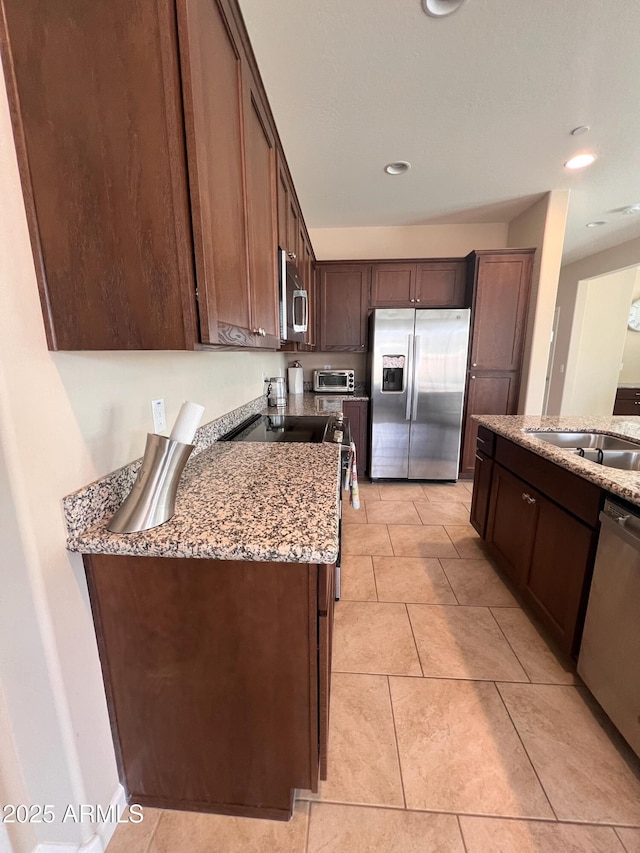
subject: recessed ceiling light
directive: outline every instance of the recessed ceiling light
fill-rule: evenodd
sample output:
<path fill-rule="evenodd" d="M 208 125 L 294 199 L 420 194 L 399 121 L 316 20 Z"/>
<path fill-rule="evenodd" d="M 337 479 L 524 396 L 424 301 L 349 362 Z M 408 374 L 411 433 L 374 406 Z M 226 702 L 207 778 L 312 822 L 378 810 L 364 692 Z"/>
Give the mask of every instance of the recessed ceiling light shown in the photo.
<path fill-rule="evenodd" d="M 385 172 L 390 175 L 400 175 L 405 173 L 411 168 L 411 164 L 406 161 L 396 161 L 388 164 L 383 168 Z"/>
<path fill-rule="evenodd" d="M 591 228 L 602 226 L 607 224 L 606 221 L 591 221 L 593 222 L 586 223 L 586 227 Z"/>
<path fill-rule="evenodd" d="M 447 16 L 455 12 L 462 7 L 466 0 L 422 0 L 423 10 L 429 15 L 435 17 L 442 17 Z"/>
<path fill-rule="evenodd" d="M 595 154 L 587 153 L 581 153 L 574 156 L 564 163 L 565 167 L 571 169 L 580 169 L 592 164 L 597 159 Z"/>
<path fill-rule="evenodd" d="M 634 204 L 624 208 L 621 212 L 627 215 L 638 213 L 640 212 L 640 204 Z"/>
<path fill-rule="evenodd" d="M 590 130 L 589 126 L 584 125 L 575 128 L 571 131 L 571 135 L 577 136 L 582 135 L 586 133 Z"/>

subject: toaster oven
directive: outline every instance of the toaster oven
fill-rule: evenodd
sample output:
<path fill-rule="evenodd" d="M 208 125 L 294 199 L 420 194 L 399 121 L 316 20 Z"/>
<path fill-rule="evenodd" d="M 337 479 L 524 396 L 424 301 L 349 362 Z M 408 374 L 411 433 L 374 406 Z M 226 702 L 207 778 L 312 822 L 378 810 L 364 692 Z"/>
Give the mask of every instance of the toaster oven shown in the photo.
<path fill-rule="evenodd" d="M 353 370 L 336 370 L 326 369 L 324 370 L 314 370 L 313 377 L 313 391 L 318 392 L 345 393 L 354 393 L 355 387 L 355 374 Z"/>

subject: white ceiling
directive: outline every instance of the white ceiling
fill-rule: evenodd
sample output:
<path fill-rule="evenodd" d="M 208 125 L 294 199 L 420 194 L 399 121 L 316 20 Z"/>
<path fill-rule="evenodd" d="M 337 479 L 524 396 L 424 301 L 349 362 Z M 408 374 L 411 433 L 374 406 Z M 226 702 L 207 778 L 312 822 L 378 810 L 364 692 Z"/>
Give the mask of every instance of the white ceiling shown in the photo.
<path fill-rule="evenodd" d="M 437 20 L 422 13 L 420 0 L 239 0 L 292 173 L 308 228 L 507 221 L 548 190 L 571 189 L 564 261 L 571 261 L 640 235 L 640 214 L 625 216 L 615 210 L 640 201 L 640 0 L 470 0 L 453 16 Z M 571 173 L 563 168 L 564 160 L 585 147 L 597 153 L 598 161 L 585 171 Z M 409 160 L 413 167 L 405 176 L 389 177 L 382 170 L 387 161 Z M 590 124 L 590 133 L 573 138 L 571 129 Z M 595 230 L 584 227 L 591 220 L 607 220 L 608 224 Z"/>

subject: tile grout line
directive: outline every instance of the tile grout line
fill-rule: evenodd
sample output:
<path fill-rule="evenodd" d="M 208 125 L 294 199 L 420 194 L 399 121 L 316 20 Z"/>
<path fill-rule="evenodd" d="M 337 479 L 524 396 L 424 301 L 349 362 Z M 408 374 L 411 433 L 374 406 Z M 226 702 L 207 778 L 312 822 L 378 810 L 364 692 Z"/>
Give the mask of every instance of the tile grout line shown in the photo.
<path fill-rule="evenodd" d="M 349 802 L 342 800 L 314 800 L 296 799 L 296 802 L 301 802 L 319 806 L 328 805 L 337 805 L 349 808 L 360 808 L 401 812 L 405 811 L 418 814 L 446 815 L 460 818 L 467 817 L 521 823 L 540 823 L 552 826 L 586 827 L 593 828 L 607 828 L 616 831 L 621 828 L 625 828 L 635 830 L 640 829 L 638 825 L 621 826 L 616 823 L 592 822 L 575 819 L 567 819 L 529 816 L 521 815 L 504 815 L 493 813 L 449 811 L 445 809 L 423 808 L 408 808 L 386 804 L 355 802 Z"/>
<path fill-rule="evenodd" d="M 308 853 L 309 847 L 310 830 L 311 820 L 312 807 L 315 801 L 307 801 L 308 805 L 307 814 L 307 821 L 305 837 L 304 853 Z"/>
<path fill-rule="evenodd" d="M 390 684 L 390 678 L 387 674 L 386 678 L 387 682 L 389 699 L 392 717 L 392 722 L 394 733 L 394 738 L 396 746 L 396 752 L 400 777 L 403 798 L 404 808 L 406 810 L 407 806 L 401 758 L 399 748 L 395 716 Z"/>
<path fill-rule="evenodd" d="M 502 627 L 496 618 L 490 605 L 488 609 L 501 634 L 514 655 L 516 659 L 521 667 L 527 678 L 529 683 L 533 683 L 530 675 L 526 667 L 519 657 L 515 649 L 510 642 Z"/>
<path fill-rule="evenodd" d="M 557 823 L 558 819 L 558 816 L 553 806 L 536 768 L 531 758 L 519 731 L 513 719 L 505 701 L 498 687 L 498 682 L 494 682 L 494 686 L 498 694 L 507 714 L 533 770 L 553 814 L 555 817 Z"/>
<path fill-rule="evenodd" d="M 413 640 L 421 671 L 423 679 L 425 676 L 421 658 L 416 639 L 415 634 L 407 604 L 404 604 L 412 635 Z"/>
<path fill-rule="evenodd" d="M 161 809 L 161 813 L 154 829 L 149 840 L 148 844 L 146 848 L 146 853 L 151 853 L 154 840 L 158 834 L 159 827 L 164 817 L 165 811 Z"/>
<path fill-rule="evenodd" d="M 370 556 L 371 561 L 372 571 L 374 581 L 374 585 L 376 597 L 376 602 L 380 602 L 377 585 L 377 581 L 375 569 L 374 555 Z"/>
<path fill-rule="evenodd" d="M 451 582 L 444 567 L 441 560 L 446 558 L 442 558 L 437 560 L 438 562 L 447 582 L 456 601 L 457 606 L 460 606 L 460 602 Z"/>
<path fill-rule="evenodd" d="M 462 843 L 465 853 L 468 853 L 466 842 L 459 814 L 456 814 L 456 819 L 459 830 Z"/>
<path fill-rule="evenodd" d="M 616 837 L 619 841 L 620 844 L 625 852 L 626 853 L 627 853 L 628 849 L 618 831 L 618 827 L 614 826 L 612 828 Z"/>

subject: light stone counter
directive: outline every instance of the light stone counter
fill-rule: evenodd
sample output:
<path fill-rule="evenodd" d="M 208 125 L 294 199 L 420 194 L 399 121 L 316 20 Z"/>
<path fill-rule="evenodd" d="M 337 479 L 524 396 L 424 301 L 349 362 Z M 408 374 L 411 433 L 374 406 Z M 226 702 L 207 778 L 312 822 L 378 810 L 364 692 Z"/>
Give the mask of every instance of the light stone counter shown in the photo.
<path fill-rule="evenodd" d="M 194 442 L 195 448 L 183 474 L 176 501 L 176 513 L 171 520 L 151 530 L 134 534 L 113 534 L 105 526 L 131 489 L 141 462 L 136 460 L 63 498 L 68 550 L 80 552 L 146 556 L 186 557 L 267 561 L 334 563 L 337 557 L 338 532 L 339 447 L 333 444 L 287 443 L 218 442 L 219 438 L 251 415 L 261 412 L 318 415 L 314 394 L 303 394 L 285 409 L 266 408 L 266 399 L 262 396 L 199 428 Z"/>
<path fill-rule="evenodd" d="M 627 471 L 601 465 L 580 457 L 571 450 L 559 448 L 538 438 L 527 430 L 539 430 L 608 433 L 640 443 L 640 417 L 611 416 L 603 417 L 505 416 L 473 415 L 473 419 L 481 425 L 545 458 L 550 460 L 608 491 L 640 506 L 640 472 Z"/>
<path fill-rule="evenodd" d="M 342 395 L 337 394 L 306 392 L 300 395 L 288 395 L 286 408 L 269 407 L 262 410 L 266 414 L 311 415 L 318 415 L 329 414 L 342 411 L 342 402 L 368 401 L 370 397 L 347 394 Z"/>
<path fill-rule="evenodd" d="M 252 443 L 216 442 L 191 461 L 185 469 L 176 500 L 176 513 L 171 520 L 151 530 L 132 534 L 114 534 L 105 529 L 110 515 L 85 530 L 79 530 L 68 539 L 68 549 L 83 553 L 269 561 L 331 563 L 336 562 L 338 551 L 338 511 L 339 447 L 330 444 Z"/>

